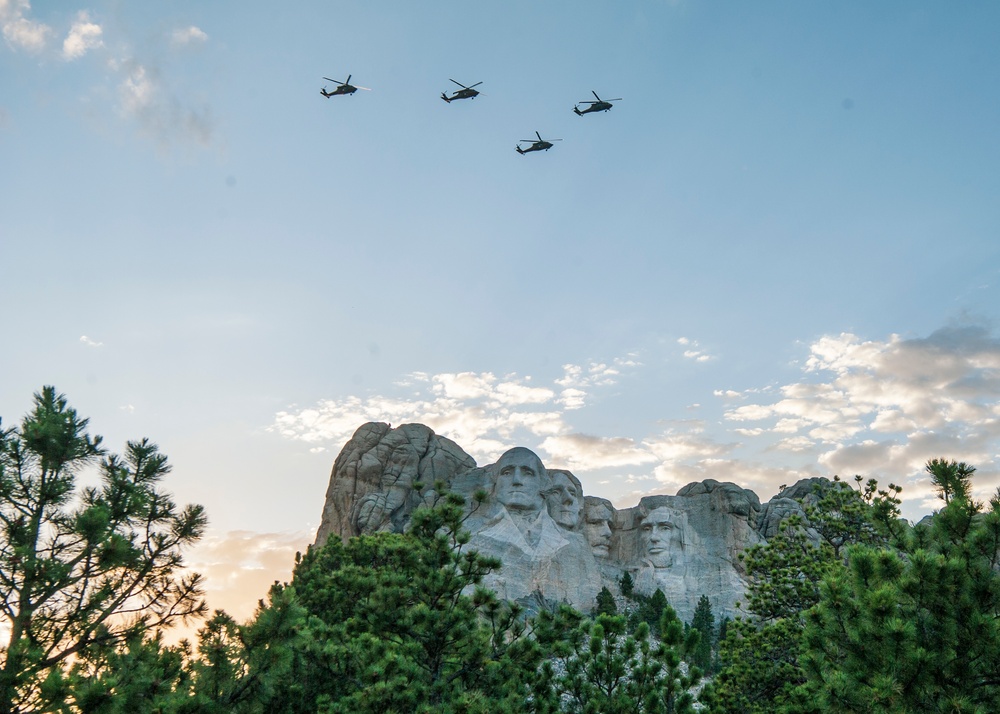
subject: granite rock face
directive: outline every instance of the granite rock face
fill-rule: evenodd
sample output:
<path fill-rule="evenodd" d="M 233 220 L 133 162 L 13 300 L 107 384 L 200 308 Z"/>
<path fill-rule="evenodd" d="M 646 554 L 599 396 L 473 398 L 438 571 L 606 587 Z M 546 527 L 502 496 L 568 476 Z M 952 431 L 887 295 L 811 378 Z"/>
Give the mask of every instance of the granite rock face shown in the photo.
<path fill-rule="evenodd" d="M 690 620 L 701 594 L 708 596 L 717 617 L 733 616 L 747 588 L 740 553 L 774 534 L 782 517 L 802 510 L 786 491 L 763 508 L 757 495 L 734 484 L 707 480 L 686 485 L 675 495 L 645 496 L 632 508 L 616 509 L 609 500 L 584 495 L 579 479 L 566 469 L 547 469 L 536 454 L 520 446 L 509 450 L 495 463 L 481 467 L 455 443 L 416 423 L 393 428 L 378 422 L 360 427 L 335 460 L 316 542 L 382 531 L 402 532 L 423 498 L 412 486 L 418 481 L 429 487 L 438 482 L 465 497 L 471 508 L 465 525 L 473 535 L 469 546 L 502 560 L 503 566 L 484 582 L 506 600 L 565 602 L 589 612 L 602 586 L 618 593 L 620 577 L 629 572 L 639 593 L 652 594 L 659 587 L 683 620 Z M 491 497 L 474 508 L 472 495 L 485 490 Z M 808 492 L 813 484 L 802 484 L 800 490 Z"/>

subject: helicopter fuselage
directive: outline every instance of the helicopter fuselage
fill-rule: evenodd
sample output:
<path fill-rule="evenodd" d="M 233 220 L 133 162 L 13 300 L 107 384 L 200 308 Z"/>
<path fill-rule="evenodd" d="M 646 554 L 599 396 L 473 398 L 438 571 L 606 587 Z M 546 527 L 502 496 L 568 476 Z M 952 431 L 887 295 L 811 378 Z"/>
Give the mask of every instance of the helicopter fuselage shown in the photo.
<path fill-rule="evenodd" d="M 451 101 L 459 99 L 474 98 L 479 94 L 479 90 L 469 89 L 462 89 L 457 91 L 450 97 L 443 92 L 441 96 L 445 101 L 450 103 Z"/>
<path fill-rule="evenodd" d="M 517 151 L 522 154 L 537 151 L 552 149 L 553 143 L 546 141 L 532 143 L 528 148 L 524 149 L 516 147 Z"/>
<path fill-rule="evenodd" d="M 336 87 L 332 92 L 325 91 L 325 88 L 320 90 L 323 96 L 328 98 L 333 96 L 342 95 L 351 95 L 357 91 L 357 87 L 349 85 L 344 85 Z"/>
<path fill-rule="evenodd" d="M 614 107 L 610 102 L 601 101 L 592 103 L 587 109 L 581 111 L 578 107 L 574 107 L 574 112 L 581 116 L 587 113 L 602 111 L 608 111 Z"/>

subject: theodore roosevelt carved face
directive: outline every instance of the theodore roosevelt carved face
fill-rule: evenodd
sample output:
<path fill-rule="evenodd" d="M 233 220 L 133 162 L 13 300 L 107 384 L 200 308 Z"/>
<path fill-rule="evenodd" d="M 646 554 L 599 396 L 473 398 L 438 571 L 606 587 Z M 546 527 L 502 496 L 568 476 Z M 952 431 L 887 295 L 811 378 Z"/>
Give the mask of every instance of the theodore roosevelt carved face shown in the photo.
<path fill-rule="evenodd" d="M 531 512 L 540 511 L 545 505 L 543 492 L 548 484 L 546 472 L 539 457 L 525 447 L 515 447 L 502 454 L 496 465 L 496 481 L 494 492 L 497 500 L 509 510 Z"/>
<path fill-rule="evenodd" d="M 613 512 L 609 504 L 601 500 L 587 499 L 584 510 L 584 531 L 593 553 L 597 558 L 605 558 L 609 557 L 612 535 L 611 524 L 613 517 Z"/>

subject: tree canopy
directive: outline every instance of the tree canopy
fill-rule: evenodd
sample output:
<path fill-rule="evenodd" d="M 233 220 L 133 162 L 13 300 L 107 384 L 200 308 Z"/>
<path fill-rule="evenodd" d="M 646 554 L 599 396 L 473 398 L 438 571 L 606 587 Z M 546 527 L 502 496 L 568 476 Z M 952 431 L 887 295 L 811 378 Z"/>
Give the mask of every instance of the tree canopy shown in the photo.
<path fill-rule="evenodd" d="M 88 435 L 87 424 L 51 386 L 34 395 L 34 407 L 18 427 L 0 431 L 0 615 L 10 625 L 8 642 L 0 649 L 0 713 L 38 711 L 72 698 L 64 680 L 70 668 L 96 676 L 114 666 L 110 652 L 122 648 L 138 651 L 142 638 L 184 619 L 204 614 L 201 577 L 183 573 L 182 551 L 200 538 L 207 523 L 202 507 L 194 505 L 179 509 L 160 488 L 160 481 L 171 470 L 166 457 L 147 439 L 128 442 L 123 456 L 106 453 L 99 438 Z M 76 476 L 83 467 L 97 464 L 101 485 L 82 489 L 76 488 Z"/>

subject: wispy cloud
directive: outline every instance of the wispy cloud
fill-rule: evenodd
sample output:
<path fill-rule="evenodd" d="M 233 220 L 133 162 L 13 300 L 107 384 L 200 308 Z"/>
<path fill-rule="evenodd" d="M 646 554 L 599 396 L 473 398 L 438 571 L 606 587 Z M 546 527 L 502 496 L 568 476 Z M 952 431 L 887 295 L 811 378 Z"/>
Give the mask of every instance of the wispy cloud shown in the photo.
<path fill-rule="evenodd" d="M 103 342 L 96 341 L 86 335 L 84 335 L 79 338 L 79 340 L 84 346 L 95 348 L 103 346 Z"/>
<path fill-rule="evenodd" d="M 64 41 L 62 53 L 64 60 L 74 60 L 80 58 L 89 50 L 103 46 L 102 37 L 103 31 L 100 25 L 93 23 L 86 11 L 80 11 Z"/>
<path fill-rule="evenodd" d="M 207 105 L 197 108 L 187 105 L 171 92 L 156 69 L 133 60 L 114 65 L 123 71 L 124 77 L 119 86 L 120 108 L 123 115 L 136 121 L 146 135 L 163 147 L 179 142 L 191 142 L 205 146 L 210 144 L 214 135 L 214 121 Z"/>
<path fill-rule="evenodd" d="M 726 420 L 737 423 L 755 422 L 760 434 L 781 436 L 773 448 L 793 452 L 814 452 L 818 464 L 840 474 L 877 474 L 902 482 L 919 474 L 927 459 L 937 457 L 956 458 L 978 464 L 986 472 L 996 471 L 1000 438 L 1000 342 L 981 325 L 943 328 L 926 338 L 904 339 L 894 334 L 884 341 L 864 340 L 851 334 L 823 337 L 810 346 L 810 354 L 803 368 L 803 380 L 779 387 L 777 400 L 745 404 L 725 412 Z"/>
<path fill-rule="evenodd" d="M 211 532 L 191 550 L 187 558 L 188 568 L 206 577 L 206 598 L 211 609 L 224 609 L 238 619 L 246 619 L 252 615 L 259 599 L 264 596 L 275 580 L 286 581 L 290 579 L 296 552 L 304 552 L 315 536 L 314 529 L 306 529 L 297 532 L 281 533 L 260 533 L 248 531 Z"/>
<path fill-rule="evenodd" d="M 455 441 L 481 463 L 489 463 L 514 443 L 537 449 L 548 465 L 570 468 L 592 484 L 629 482 L 636 493 L 663 492 L 706 477 L 754 488 L 762 498 L 769 498 L 780 486 L 808 476 L 858 473 L 903 485 L 905 497 L 923 502 L 929 493 L 922 471 L 924 462 L 935 457 L 963 459 L 979 466 L 979 491 L 992 490 L 1000 481 L 1000 343 L 983 326 L 940 329 L 927 338 L 867 340 L 848 334 L 825 336 L 810 344 L 797 379 L 785 384 L 712 390 L 717 399 L 698 410 L 700 419 L 663 422 L 657 429 L 641 423 L 622 434 L 596 435 L 578 425 L 586 420 L 588 400 L 601 390 L 618 383 L 626 360 L 563 365 L 563 374 L 547 385 L 525 376 L 473 372 L 407 375 L 398 385 L 407 395 L 348 396 L 278 413 L 270 430 L 335 453 L 365 421 L 421 422 Z M 630 358 L 626 369 L 638 372 L 643 365 Z M 627 412 L 633 406 L 617 403 L 614 408 Z"/>
<path fill-rule="evenodd" d="M 13 50 L 22 50 L 33 53 L 38 53 L 44 50 L 49 37 L 53 34 L 52 28 L 43 23 L 30 19 L 31 6 L 29 0 L 0 0 L 0 24 L 5 42 Z"/>
<path fill-rule="evenodd" d="M 699 343 L 695 340 L 685 337 L 679 337 L 677 343 L 687 348 L 682 353 L 685 358 L 694 360 L 700 362 L 706 362 L 715 358 L 701 349 Z"/>
<path fill-rule="evenodd" d="M 513 374 L 498 376 L 489 372 L 436 373 L 411 373 L 396 383 L 411 394 L 406 397 L 379 395 L 367 397 L 350 396 L 340 399 L 323 400 L 308 407 L 297 407 L 278 413 L 270 429 L 288 438 L 304 441 L 312 445 L 338 449 L 363 422 L 376 420 L 394 423 L 421 422 L 454 440 L 481 463 L 494 459 L 516 439 L 529 439 L 534 443 L 541 441 L 562 452 L 561 441 L 547 441 L 555 437 L 588 439 L 574 434 L 565 419 L 565 412 L 581 407 L 592 392 L 615 384 L 622 369 L 635 367 L 638 363 L 629 358 L 606 363 L 594 362 L 584 365 L 563 365 L 564 374 L 550 385 L 537 383 L 532 377 Z M 611 457 L 606 454 L 601 461 L 630 461 L 625 457 Z"/>
<path fill-rule="evenodd" d="M 188 27 L 174 30 L 171 34 L 171 40 L 172 44 L 179 46 L 204 43 L 208 40 L 208 35 L 202 30 L 194 25 Z"/>

